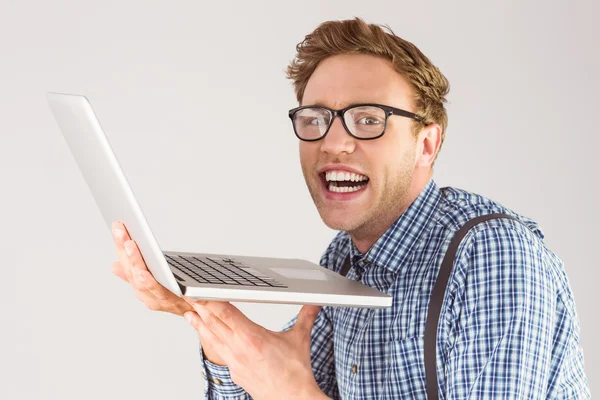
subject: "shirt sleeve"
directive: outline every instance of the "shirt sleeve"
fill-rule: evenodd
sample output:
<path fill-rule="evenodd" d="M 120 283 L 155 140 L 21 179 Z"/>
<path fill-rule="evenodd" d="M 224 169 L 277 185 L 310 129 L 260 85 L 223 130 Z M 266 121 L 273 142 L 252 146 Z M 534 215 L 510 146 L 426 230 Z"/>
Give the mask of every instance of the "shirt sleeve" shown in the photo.
<path fill-rule="evenodd" d="M 230 375 L 229 368 L 226 366 L 219 366 L 205 359 L 201 345 L 200 346 L 200 356 L 202 369 L 202 373 L 204 380 L 204 400 L 252 400 L 252 398 L 244 389 L 233 382 Z"/>
<path fill-rule="evenodd" d="M 439 343 L 446 362 L 438 361 L 438 376 L 442 375 L 444 399 L 537 399 L 590 398 L 585 381 L 569 392 L 572 397 L 557 396 L 558 389 L 552 391 L 553 384 L 565 374 L 558 371 L 563 368 L 572 368 L 578 377 L 583 374 L 583 365 L 568 365 L 579 362 L 580 349 L 576 343 L 578 332 L 573 331 L 573 318 L 559 315 L 563 306 L 556 283 L 556 277 L 543 243 L 517 227 L 504 225 L 488 226 L 484 229 L 474 229 L 469 245 L 458 256 L 455 271 L 454 289 L 446 300 L 449 304 L 448 317 L 444 323 L 453 327 L 446 343 Z"/>

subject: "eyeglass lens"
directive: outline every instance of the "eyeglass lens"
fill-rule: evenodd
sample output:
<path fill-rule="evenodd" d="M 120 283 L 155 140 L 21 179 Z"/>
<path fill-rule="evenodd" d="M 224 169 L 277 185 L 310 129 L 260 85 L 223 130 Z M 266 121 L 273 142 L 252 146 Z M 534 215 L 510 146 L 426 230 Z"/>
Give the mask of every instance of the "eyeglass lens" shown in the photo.
<path fill-rule="evenodd" d="M 372 106 L 359 106 L 347 110 L 344 115 L 344 121 L 347 128 L 351 134 L 357 137 L 366 139 L 376 137 L 382 134 L 385 127 L 386 118 L 386 114 L 384 110 L 378 107 Z M 331 123 L 332 113 L 326 109 L 315 107 L 309 107 L 297 111 L 294 115 L 294 127 L 299 137 L 305 140 L 316 140 L 323 136 L 327 131 Z"/>

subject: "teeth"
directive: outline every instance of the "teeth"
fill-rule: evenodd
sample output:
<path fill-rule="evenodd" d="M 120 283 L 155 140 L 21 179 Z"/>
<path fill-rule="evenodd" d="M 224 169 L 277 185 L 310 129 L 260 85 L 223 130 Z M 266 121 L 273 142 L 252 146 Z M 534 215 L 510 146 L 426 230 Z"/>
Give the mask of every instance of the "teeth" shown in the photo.
<path fill-rule="evenodd" d="M 366 176 L 349 172 L 341 171 L 327 171 L 326 174 L 326 179 L 328 182 L 333 181 L 346 181 L 359 182 L 364 181 L 368 179 Z"/>
<path fill-rule="evenodd" d="M 342 186 L 338 186 L 334 183 L 330 183 L 328 189 L 333 192 L 342 193 L 355 192 L 365 187 L 367 185 L 365 184 L 356 186 L 348 187 Z"/>

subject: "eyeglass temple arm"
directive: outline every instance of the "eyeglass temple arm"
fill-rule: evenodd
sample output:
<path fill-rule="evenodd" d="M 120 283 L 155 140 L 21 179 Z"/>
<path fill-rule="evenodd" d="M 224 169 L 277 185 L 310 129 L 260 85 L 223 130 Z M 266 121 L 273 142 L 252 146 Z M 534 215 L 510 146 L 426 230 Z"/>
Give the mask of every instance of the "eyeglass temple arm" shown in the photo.
<path fill-rule="evenodd" d="M 390 114 L 403 116 L 406 117 L 414 119 L 424 124 L 425 124 L 425 118 L 417 114 L 407 111 L 400 109 L 395 108 L 391 108 L 390 110 Z"/>

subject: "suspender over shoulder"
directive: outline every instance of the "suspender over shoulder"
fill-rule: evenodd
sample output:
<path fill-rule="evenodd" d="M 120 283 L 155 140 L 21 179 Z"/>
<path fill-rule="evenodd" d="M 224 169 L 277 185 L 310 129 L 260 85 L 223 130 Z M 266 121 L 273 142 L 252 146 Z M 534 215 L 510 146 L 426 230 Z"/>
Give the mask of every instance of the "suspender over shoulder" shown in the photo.
<path fill-rule="evenodd" d="M 451 241 L 441 264 L 437 278 L 433 288 L 427 312 L 424 342 L 424 359 L 426 378 L 426 384 L 427 400 L 439 399 L 437 372 L 437 329 L 444 297 L 449 278 L 451 274 L 454 261 L 459 245 L 470 229 L 483 222 L 494 219 L 504 218 L 518 220 L 518 219 L 507 214 L 498 213 L 480 216 L 468 221 L 456 232 Z M 351 266 L 350 259 L 348 256 L 344 262 L 340 274 L 346 276 Z"/>

